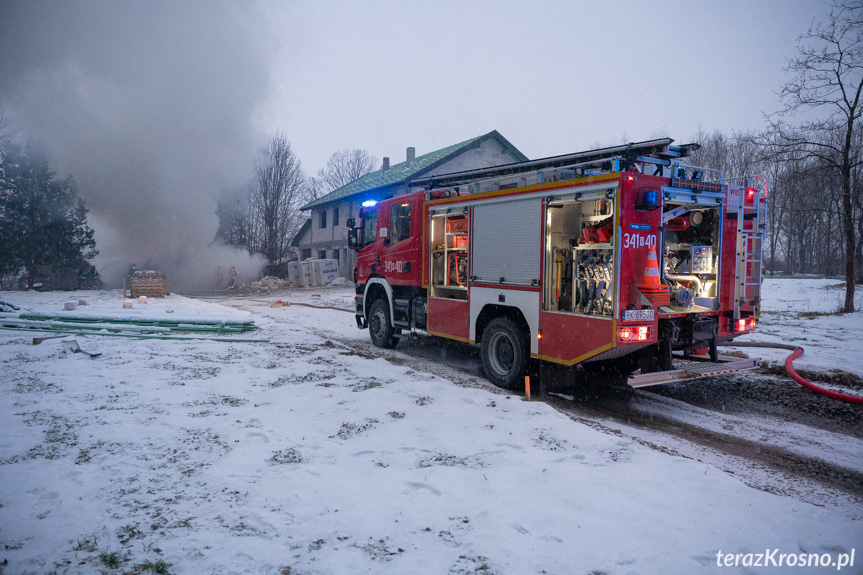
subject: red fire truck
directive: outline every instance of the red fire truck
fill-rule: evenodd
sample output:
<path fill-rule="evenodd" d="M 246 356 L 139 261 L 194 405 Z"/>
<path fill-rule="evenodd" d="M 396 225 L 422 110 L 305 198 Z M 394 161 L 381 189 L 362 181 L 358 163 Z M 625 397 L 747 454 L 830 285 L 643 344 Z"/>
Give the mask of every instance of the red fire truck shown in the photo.
<path fill-rule="evenodd" d="M 700 147 L 694 144 L 675 146 L 672 139 L 661 139 L 410 181 L 409 194 L 364 203 L 359 222 L 349 220 L 349 245 L 358 252 L 355 274 L 357 325 L 369 329 L 372 342 L 378 347 L 393 348 L 405 332 L 423 330 L 429 334 L 480 346 L 485 375 L 495 384 L 512 389 L 520 387 L 530 364 L 578 367 L 578 373 L 617 372 L 633 387 L 752 369 L 758 360 L 727 361 L 717 353 L 717 345 L 754 329 L 760 298 L 762 241 L 765 228 L 767 181 L 757 176 L 732 186 L 715 170 L 685 165 L 682 161 Z"/>

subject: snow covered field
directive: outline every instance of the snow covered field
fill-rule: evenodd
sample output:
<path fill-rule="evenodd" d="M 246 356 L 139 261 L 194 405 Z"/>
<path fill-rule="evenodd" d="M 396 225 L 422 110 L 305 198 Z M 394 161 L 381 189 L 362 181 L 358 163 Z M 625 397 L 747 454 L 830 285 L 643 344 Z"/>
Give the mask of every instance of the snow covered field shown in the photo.
<path fill-rule="evenodd" d="M 66 352 L 60 338 L 32 345 L 35 334 L 0 330 L 0 573 L 356 573 L 639 574 L 835 572 L 838 567 L 729 567 L 717 565 L 717 554 L 773 554 L 815 554 L 833 561 L 854 551 L 855 562 L 841 573 L 863 573 L 863 525 L 858 508 L 845 512 L 754 489 L 710 464 L 670 454 L 573 419 L 540 402 L 527 402 L 481 382 L 467 386 L 405 364 L 398 350 L 384 357 L 344 346 L 343 341 L 367 342 L 368 333 L 357 330 L 350 312 L 301 306 L 269 307 L 277 299 L 350 309 L 350 285 L 212 302 L 173 296 L 124 310 L 119 292 L 78 292 L 92 304 L 72 312 L 61 311 L 70 294 L 5 292 L 1 298 L 37 312 L 117 318 L 254 320 L 260 329 L 237 337 L 270 340 L 266 343 L 144 340 L 115 337 L 73 336 L 84 351 L 102 353 L 98 358 Z M 842 369 L 863 375 L 863 313 L 841 316 L 812 314 L 836 310 L 844 294 L 832 280 L 768 280 L 760 327 L 748 340 L 800 343 L 808 350 L 795 366 L 812 369 Z M 782 361 L 787 353 L 766 349 L 761 356 Z"/>

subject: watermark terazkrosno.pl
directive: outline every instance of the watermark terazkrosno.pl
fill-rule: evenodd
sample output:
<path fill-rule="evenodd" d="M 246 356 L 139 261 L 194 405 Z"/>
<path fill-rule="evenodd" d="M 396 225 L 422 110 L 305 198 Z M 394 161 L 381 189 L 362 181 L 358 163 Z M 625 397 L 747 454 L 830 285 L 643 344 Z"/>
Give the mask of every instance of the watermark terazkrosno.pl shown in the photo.
<path fill-rule="evenodd" d="M 764 553 L 724 553 L 720 550 L 716 553 L 717 567 L 799 567 L 803 568 L 812 567 L 832 567 L 838 571 L 845 567 L 854 567 L 856 549 L 852 549 L 850 553 L 841 553 L 835 556 L 829 553 L 781 553 L 779 549 L 765 549 Z"/>

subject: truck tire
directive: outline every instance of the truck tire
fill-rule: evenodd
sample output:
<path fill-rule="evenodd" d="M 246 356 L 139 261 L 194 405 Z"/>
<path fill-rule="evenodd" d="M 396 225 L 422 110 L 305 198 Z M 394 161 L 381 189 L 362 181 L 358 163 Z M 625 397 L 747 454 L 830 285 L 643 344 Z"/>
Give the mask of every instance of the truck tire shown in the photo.
<path fill-rule="evenodd" d="M 528 360 L 528 352 L 526 339 L 513 322 L 506 318 L 501 317 L 491 321 L 486 328 L 483 335 L 481 349 L 481 355 L 484 368 L 487 377 L 493 384 L 506 389 L 514 390 L 519 389 L 525 372 Z"/>
<path fill-rule="evenodd" d="M 398 336 L 401 330 L 397 330 L 392 325 L 388 301 L 384 296 L 377 299 L 373 302 L 369 311 L 368 322 L 369 333 L 373 344 L 377 347 L 388 349 L 394 348 L 397 344 L 399 340 Z"/>

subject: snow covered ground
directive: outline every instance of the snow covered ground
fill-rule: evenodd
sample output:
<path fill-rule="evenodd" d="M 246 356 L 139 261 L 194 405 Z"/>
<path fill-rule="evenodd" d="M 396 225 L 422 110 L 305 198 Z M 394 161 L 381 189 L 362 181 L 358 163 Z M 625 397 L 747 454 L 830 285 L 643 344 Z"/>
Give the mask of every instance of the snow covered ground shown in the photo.
<path fill-rule="evenodd" d="M 834 279 L 802 279 L 768 278 L 764 284 L 764 299 L 761 317 L 755 332 L 735 340 L 785 343 L 805 348 L 804 356 L 794 362 L 795 368 L 826 370 L 839 369 L 863 376 L 863 311 L 863 286 L 856 286 L 855 305 L 856 313 L 839 315 L 835 313 L 843 306 L 845 297 L 844 282 Z M 783 363 L 788 354 L 783 350 L 770 350 L 762 347 L 757 353 L 764 359 Z"/>
<path fill-rule="evenodd" d="M 34 334 L 0 330 L 0 572 L 7 573 L 447 573 L 519 574 L 548 573 L 808 573 L 837 571 L 837 567 L 774 567 L 782 554 L 813 555 L 832 563 L 853 552 L 855 562 L 841 573 L 863 573 L 863 524 L 859 512 L 815 505 L 753 488 L 708 463 L 676 456 L 569 417 L 548 405 L 508 395 L 481 382 L 467 387 L 430 372 L 413 370 L 398 351 L 383 357 L 341 343 L 369 339 L 346 311 L 299 306 L 269 307 L 277 299 L 323 306 L 350 308 L 350 286 L 208 302 L 174 295 L 124 311 L 120 292 L 2 293 L 4 299 L 37 312 L 114 318 L 255 321 L 260 330 L 236 337 L 270 340 L 266 343 L 145 340 L 118 337 L 74 336 L 83 350 L 103 354 L 97 358 L 66 352 L 60 338 L 33 345 Z M 801 343 L 808 351 L 795 365 L 811 369 L 842 369 L 863 375 L 863 313 L 842 316 L 813 314 L 836 311 L 843 293 L 832 280 L 767 280 L 760 329 L 748 339 Z M 64 300 L 86 296 L 92 305 L 62 312 Z M 766 567 L 740 566 L 766 552 L 775 562 Z M 843 438 L 835 447 L 852 463 L 854 443 Z M 739 553 L 737 568 L 716 564 L 720 563 Z"/>

